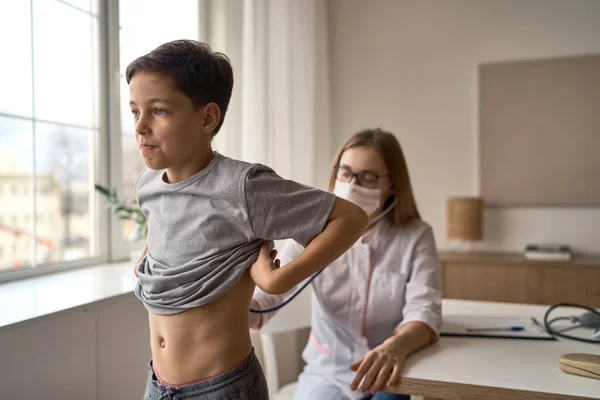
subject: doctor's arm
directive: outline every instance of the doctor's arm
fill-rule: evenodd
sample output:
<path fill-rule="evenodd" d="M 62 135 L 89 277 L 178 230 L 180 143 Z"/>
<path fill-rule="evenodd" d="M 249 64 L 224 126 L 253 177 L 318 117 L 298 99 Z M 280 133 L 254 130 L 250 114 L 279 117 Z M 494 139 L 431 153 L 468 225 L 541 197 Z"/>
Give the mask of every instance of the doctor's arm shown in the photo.
<path fill-rule="evenodd" d="M 442 296 L 440 274 L 440 265 L 432 230 L 428 227 L 418 239 L 415 245 L 410 278 L 406 285 L 405 296 L 405 304 L 403 310 L 403 319 L 394 331 L 394 334 L 360 360 L 351 365 L 351 369 L 357 372 L 351 386 L 353 390 L 357 388 L 363 377 L 365 378 L 360 387 L 361 390 L 370 390 L 375 392 L 386 386 L 392 386 L 398 382 L 406 359 L 410 354 L 438 340 L 441 326 L 441 300 Z"/>

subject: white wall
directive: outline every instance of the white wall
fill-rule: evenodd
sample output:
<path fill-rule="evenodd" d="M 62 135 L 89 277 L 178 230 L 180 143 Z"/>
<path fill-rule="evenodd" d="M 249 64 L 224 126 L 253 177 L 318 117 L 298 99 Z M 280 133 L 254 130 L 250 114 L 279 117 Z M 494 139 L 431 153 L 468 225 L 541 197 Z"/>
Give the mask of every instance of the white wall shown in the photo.
<path fill-rule="evenodd" d="M 147 313 L 139 300 L 132 293 L 89 305 L 53 314 L 0 329 L 0 399 L 34 399 L 57 400 L 71 399 L 86 400 L 120 400 L 141 399 L 144 393 L 147 374 L 147 363 L 151 356 L 150 352 Z"/>
<path fill-rule="evenodd" d="M 424 219 L 433 225 L 439 248 L 446 248 L 445 227 L 445 199 L 451 195 L 479 195 L 478 154 L 477 65 L 483 62 L 537 58 L 600 52 L 600 0 L 582 0 L 456 0 L 448 1 L 426 0 L 331 0 L 329 4 L 330 52 L 332 112 L 335 148 L 358 129 L 378 126 L 393 131 L 399 139 L 406 154 L 418 204 Z M 487 210 L 485 216 L 485 240 L 481 247 L 500 250 L 522 250 L 525 243 L 536 241 L 557 241 L 572 245 L 576 250 L 600 253 L 600 209 L 567 209 L 537 208 Z"/>

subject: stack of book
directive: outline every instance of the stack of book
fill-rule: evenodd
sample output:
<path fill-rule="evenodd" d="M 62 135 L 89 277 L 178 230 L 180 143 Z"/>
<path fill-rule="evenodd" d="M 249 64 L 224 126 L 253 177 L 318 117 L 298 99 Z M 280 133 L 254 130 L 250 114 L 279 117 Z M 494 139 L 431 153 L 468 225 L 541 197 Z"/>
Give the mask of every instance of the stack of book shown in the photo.
<path fill-rule="evenodd" d="M 571 261 L 573 256 L 571 249 L 568 245 L 548 244 L 528 244 L 525 248 L 524 254 L 526 259 L 544 261 Z"/>

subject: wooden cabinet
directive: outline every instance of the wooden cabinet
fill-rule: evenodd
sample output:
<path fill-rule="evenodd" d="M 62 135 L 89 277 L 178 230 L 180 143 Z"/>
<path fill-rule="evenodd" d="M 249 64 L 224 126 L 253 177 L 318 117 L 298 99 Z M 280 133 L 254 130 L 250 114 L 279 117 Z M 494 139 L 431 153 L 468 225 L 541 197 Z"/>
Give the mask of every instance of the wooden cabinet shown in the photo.
<path fill-rule="evenodd" d="M 569 262 L 527 261 L 521 253 L 449 252 L 439 252 L 442 268 L 442 285 L 445 298 L 550 305 L 560 303 L 574 303 L 600 308 L 600 257 L 581 257 Z"/>

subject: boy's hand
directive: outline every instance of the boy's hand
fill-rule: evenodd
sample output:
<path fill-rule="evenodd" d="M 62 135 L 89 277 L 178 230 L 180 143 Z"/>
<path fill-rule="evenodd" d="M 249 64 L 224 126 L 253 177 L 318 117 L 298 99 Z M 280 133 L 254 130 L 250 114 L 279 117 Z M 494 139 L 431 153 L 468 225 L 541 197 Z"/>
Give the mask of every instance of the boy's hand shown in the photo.
<path fill-rule="evenodd" d="M 250 268 L 250 274 L 253 280 L 258 287 L 265 292 L 271 294 L 276 294 L 276 287 L 275 272 L 280 268 L 280 260 L 275 258 L 277 254 L 276 249 L 269 252 L 270 246 L 269 241 L 264 241 L 260 249 L 260 252 L 258 258 Z"/>

